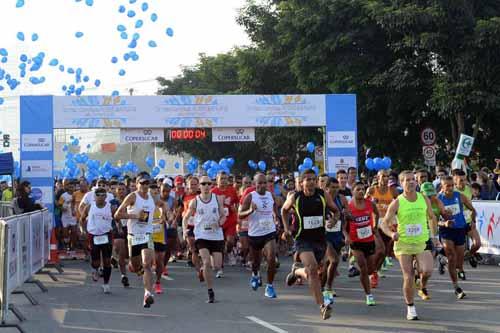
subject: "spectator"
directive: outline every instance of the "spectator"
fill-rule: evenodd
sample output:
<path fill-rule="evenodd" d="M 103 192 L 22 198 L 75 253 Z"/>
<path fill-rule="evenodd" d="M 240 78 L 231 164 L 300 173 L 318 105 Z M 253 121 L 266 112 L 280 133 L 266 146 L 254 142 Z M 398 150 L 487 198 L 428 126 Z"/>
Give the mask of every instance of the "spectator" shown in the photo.
<path fill-rule="evenodd" d="M 12 188 L 9 187 L 7 182 L 6 181 L 2 181 L 0 184 L 0 201 L 8 201 L 8 202 L 12 201 L 13 197 L 13 195 Z"/>
<path fill-rule="evenodd" d="M 481 170 L 478 174 L 478 182 L 481 187 L 481 190 L 480 195 L 482 200 L 495 200 L 497 196 L 498 192 L 495 185 L 493 180 L 489 178 L 487 173 Z"/>
<path fill-rule="evenodd" d="M 16 197 L 17 205 L 23 213 L 31 212 L 42 209 L 41 205 L 35 202 L 34 198 L 31 195 L 31 184 L 27 181 L 22 181 L 18 186 L 16 192 Z"/>
<path fill-rule="evenodd" d="M 473 182 L 471 186 L 472 194 L 472 200 L 481 200 L 481 196 L 480 194 L 481 190 L 481 186 L 477 183 Z"/>

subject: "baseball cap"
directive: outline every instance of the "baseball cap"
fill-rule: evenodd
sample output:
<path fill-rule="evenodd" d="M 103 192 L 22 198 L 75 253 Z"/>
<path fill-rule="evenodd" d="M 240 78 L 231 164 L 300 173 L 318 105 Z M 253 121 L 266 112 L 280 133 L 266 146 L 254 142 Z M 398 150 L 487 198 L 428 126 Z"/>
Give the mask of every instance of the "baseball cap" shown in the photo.
<path fill-rule="evenodd" d="M 426 182 L 421 185 L 421 193 L 425 195 L 426 196 L 431 196 L 436 195 L 436 191 L 432 183 L 428 182 Z"/>
<path fill-rule="evenodd" d="M 167 178 L 164 178 L 163 183 L 164 185 L 168 185 L 169 187 L 173 187 L 173 184 L 172 179 L 168 178 L 170 177 L 165 177 Z"/>
<path fill-rule="evenodd" d="M 149 174 L 145 173 L 141 173 L 137 176 L 136 180 L 137 182 L 146 181 L 144 180 L 151 181 L 151 178 Z"/>
<path fill-rule="evenodd" d="M 182 176 L 178 176 L 176 177 L 175 178 L 175 184 L 183 184 L 184 182 L 184 178 Z"/>

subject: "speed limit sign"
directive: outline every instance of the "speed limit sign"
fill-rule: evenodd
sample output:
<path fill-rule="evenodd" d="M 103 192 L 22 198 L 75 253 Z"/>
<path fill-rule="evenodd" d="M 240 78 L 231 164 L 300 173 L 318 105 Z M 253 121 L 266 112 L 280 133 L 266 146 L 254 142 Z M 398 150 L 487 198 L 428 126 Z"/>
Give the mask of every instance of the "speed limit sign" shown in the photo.
<path fill-rule="evenodd" d="M 432 145 L 434 145 L 436 142 L 436 132 L 431 128 L 425 128 L 421 133 L 421 140 L 422 144 L 427 146 Z"/>

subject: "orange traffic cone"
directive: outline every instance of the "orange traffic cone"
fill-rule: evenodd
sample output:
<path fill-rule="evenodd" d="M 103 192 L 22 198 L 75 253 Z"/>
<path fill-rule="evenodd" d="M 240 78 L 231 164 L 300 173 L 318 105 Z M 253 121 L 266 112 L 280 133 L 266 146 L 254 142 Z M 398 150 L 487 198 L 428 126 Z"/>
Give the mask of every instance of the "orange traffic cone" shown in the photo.
<path fill-rule="evenodd" d="M 56 233 L 55 230 L 52 230 L 51 235 L 50 243 L 50 247 L 49 264 L 56 264 L 58 265 L 60 261 L 58 250 L 58 246 L 56 237 Z"/>

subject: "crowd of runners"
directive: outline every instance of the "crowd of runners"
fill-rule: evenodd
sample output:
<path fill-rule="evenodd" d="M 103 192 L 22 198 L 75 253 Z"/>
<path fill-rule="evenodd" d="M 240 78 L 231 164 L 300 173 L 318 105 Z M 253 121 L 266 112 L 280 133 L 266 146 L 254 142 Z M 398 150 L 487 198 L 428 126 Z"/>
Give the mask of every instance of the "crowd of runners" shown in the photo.
<path fill-rule="evenodd" d="M 174 177 L 158 176 L 153 179 L 146 171 L 124 179 L 99 179 L 90 184 L 85 180 L 63 180 L 56 184 L 57 232 L 61 248 L 71 253 L 82 247 L 90 259 L 92 280 L 102 280 L 103 293 L 110 293 L 110 277 L 114 268 L 118 270 L 124 287 L 129 287 L 129 274 L 142 276 L 144 287 L 143 307 L 150 308 L 157 295 L 162 294 L 162 275 L 168 275 L 168 264 L 181 259 L 186 260 L 201 283 L 207 287 L 207 303 L 216 302 L 216 292 L 223 292 L 224 284 L 215 282 L 224 277 L 224 266 L 242 266 L 249 270 L 249 289 L 256 291 L 263 287 L 265 297 L 278 298 L 279 292 L 274 284 L 280 257 L 292 256 L 294 262 L 285 278 L 286 286 L 307 283 L 322 319 L 330 318 L 334 303 L 340 264 L 347 261 L 349 278 L 358 276 L 367 306 L 376 306 L 375 295 L 379 280 L 395 258 L 399 261 L 403 278 L 402 298 L 407 308 L 407 320 L 418 320 L 414 299 L 415 292 L 424 301 L 431 299 L 432 291 L 427 287 L 436 263 L 439 273 L 444 274 L 447 267 L 451 283 L 450 290 L 459 300 L 467 296 L 458 281 L 467 279 L 463 260 L 466 254 L 471 267 L 478 267 L 480 239 L 475 223 L 476 213 L 471 203 L 472 191 L 465 173 L 461 170 L 452 170 L 450 176 L 443 171 L 434 182 L 427 170 L 405 171 L 397 174 L 388 170 L 380 170 L 370 182 L 359 182 L 356 168 L 338 171 L 335 178 L 309 170 L 296 177 L 279 175 L 272 172 L 260 173 L 250 176 L 235 176 L 220 171 L 215 180 L 205 176 L 190 175 Z"/>

